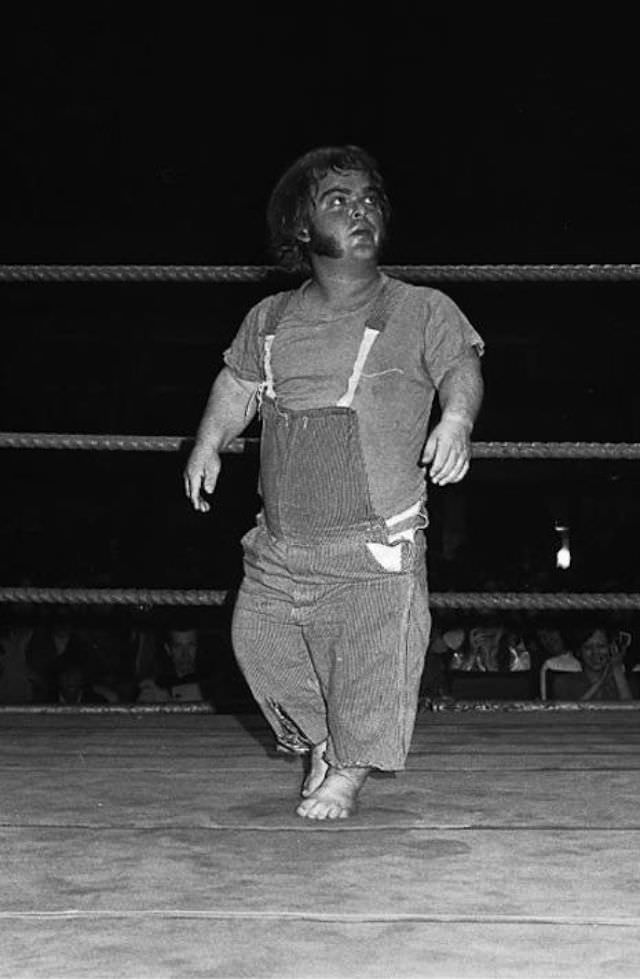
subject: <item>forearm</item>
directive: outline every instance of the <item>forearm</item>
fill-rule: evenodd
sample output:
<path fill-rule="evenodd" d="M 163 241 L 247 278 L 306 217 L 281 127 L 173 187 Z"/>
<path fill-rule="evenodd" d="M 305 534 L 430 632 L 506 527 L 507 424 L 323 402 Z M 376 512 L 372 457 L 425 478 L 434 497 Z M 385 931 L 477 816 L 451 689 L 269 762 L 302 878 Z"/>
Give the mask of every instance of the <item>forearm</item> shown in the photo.
<path fill-rule="evenodd" d="M 445 374 L 438 388 L 438 396 L 443 417 L 464 421 L 471 431 L 480 409 L 483 397 L 484 387 L 479 357 L 473 350 L 468 356 L 453 367 Z"/>
<path fill-rule="evenodd" d="M 246 382 L 239 381 L 227 368 L 223 368 L 213 384 L 196 436 L 196 446 L 200 449 L 222 451 L 232 440 L 240 435 L 254 417 L 256 410 L 255 396 L 257 385 Z"/>
<path fill-rule="evenodd" d="M 613 670 L 613 674 L 618 694 L 620 700 L 632 700 L 632 694 L 625 670 L 623 665 L 616 665 Z"/>

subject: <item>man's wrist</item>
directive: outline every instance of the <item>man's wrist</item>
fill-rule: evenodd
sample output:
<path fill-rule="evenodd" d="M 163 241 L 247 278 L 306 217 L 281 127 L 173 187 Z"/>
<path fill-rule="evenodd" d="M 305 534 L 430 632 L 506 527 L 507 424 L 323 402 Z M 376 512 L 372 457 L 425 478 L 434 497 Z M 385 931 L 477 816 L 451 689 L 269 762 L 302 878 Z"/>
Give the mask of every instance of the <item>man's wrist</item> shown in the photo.
<path fill-rule="evenodd" d="M 456 410 L 445 410 L 442 414 L 442 421 L 446 422 L 450 421 L 464 424 L 470 432 L 473 427 L 473 420 L 470 415 L 462 411 Z"/>
<path fill-rule="evenodd" d="M 220 453 L 226 444 L 231 439 L 225 439 L 224 435 L 220 432 L 210 432 L 197 434 L 195 439 L 194 450 L 203 455 L 208 455 L 212 453 Z"/>

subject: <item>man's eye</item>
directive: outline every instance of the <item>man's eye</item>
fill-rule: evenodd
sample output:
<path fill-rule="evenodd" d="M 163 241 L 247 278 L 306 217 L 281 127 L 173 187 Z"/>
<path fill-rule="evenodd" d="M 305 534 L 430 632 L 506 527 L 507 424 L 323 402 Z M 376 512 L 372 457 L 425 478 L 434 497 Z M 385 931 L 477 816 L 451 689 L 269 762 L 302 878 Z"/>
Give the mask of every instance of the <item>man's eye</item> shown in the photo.
<path fill-rule="evenodd" d="M 380 200 L 377 194 L 370 194 L 365 197 L 365 203 L 369 206 L 376 207 L 380 207 Z"/>
<path fill-rule="evenodd" d="M 333 195 L 329 200 L 329 207 L 340 207 L 345 205 L 346 201 L 346 197 L 343 195 Z"/>

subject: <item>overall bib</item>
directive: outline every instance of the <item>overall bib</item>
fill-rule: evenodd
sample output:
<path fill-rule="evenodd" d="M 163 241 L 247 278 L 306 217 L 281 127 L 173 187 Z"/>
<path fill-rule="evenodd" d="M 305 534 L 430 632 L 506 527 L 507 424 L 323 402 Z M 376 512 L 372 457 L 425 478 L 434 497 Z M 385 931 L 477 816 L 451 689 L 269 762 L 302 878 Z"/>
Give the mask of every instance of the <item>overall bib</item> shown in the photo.
<path fill-rule="evenodd" d="M 255 527 L 243 537 L 244 576 L 234 612 L 232 635 L 236 657 L 250 687 L 283 750 L 303 752 L 327 739 L 327 761 L 336 767 L 366 766 L 386 770 L 403 769 L 413 730 L 418 693 L 430 628 L 423 529 L 427 519 L 421 502 L 388 520 L 377 514 L 372 505 L 356 413 L 352 405 L 369 351 L 386 325 L 384 286 L 369 315 L 346 391 L 335 406 L 292 411 L 279 404 L 271 367 L 271 345 L 290 296 L 276 298 L 263 330 L 264 382 L 259 395 L 262 419 L 260 486 L 263 507 Z"/>

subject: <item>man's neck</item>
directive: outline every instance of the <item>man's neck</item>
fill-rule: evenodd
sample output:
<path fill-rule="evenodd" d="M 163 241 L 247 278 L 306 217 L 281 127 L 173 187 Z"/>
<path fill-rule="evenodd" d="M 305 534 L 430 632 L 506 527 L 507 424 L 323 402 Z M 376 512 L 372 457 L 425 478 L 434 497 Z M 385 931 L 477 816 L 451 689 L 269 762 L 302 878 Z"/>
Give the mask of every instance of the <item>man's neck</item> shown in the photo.
<path fill-rule="evenodd" d="M 312 283 L 308 290 L 308 297 L 317 304 L 335 310 L 347 310 L 358 306 L 374 293 L 381 277 L 377 265 L 372 264 L 354 266 L 331 260 L 313 260 Z"/>

